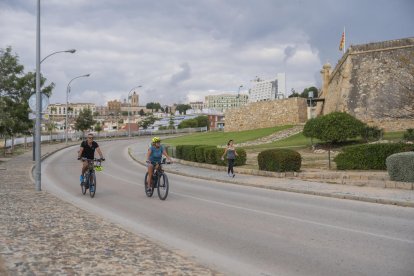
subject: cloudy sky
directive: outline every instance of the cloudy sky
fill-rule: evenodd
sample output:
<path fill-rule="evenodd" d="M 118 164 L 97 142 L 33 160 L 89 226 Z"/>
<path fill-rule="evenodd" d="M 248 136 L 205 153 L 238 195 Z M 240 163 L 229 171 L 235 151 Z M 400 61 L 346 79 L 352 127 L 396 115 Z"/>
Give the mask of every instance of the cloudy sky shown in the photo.
<path fill-rule="evenodd" d="M 124 100 L 133 88 L 142 85 L 136 90 L 140 97 L 140 105 L 150 102 L 158 102 L 162 104 L 185 103 L 189 101 L 204 100 L 205 95 L 223 93 L 237 93 L 239 85 L 244 85 L 240 93 L 246 93 L 255 83 L 251 81 L 257 76 L 263 79 L 270 79 L 285 71 L 288 94 L 293 89 L 300 92 L 308 86 L 320 86 L 320 70 L 323 64 L 328 62 L 335 66 L 342 53 L 338 49 L 342 30 L 346 27 L 346 46 L 414 36 L 414 1 L 408 0 L 312 0 L 292 0 L 288 1 L 272 0 L 46 0 L 41 0 L 41 59 L 53 52 L 75 48 L 75 54 L 64 53 L 51 56 L 42 63 L 41 73 L 50 81 L 55 83 L 56 87 L 50 99 L 50 103 L 65 103 L 66 89 L 70 80 L 78 76 L 90 73 L 90 78 L 78 78 L 71 83 L 70 102 L 91 102 L 102 105 L 109 100 Z M 0 48 L 12 47 L 27 71 L 35 71 L 36 49 L 36 0 L 0 0 Z"/>

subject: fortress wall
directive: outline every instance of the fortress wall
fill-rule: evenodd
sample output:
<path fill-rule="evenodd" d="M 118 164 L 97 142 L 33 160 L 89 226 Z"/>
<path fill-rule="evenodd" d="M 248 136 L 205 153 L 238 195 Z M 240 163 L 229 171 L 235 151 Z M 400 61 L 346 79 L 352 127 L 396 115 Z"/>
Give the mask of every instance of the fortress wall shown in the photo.
<path fill-rule="evenodd" d="M 414 127 L 414 38 L 381 42 L 350 47 L 331 74 L 329 79 L 328 90 L 323 92 L 321 96 L 326 99 L 321 114 L 326 114 L 336 111 L 346 112 L 371 125 L 375 125 L 388 130 L 403 130 Z"/>
<path fill-rule="evenodd" d="M 307 108 L 306 99 L 302 98 L 287 98 L 289 99 L 284 99 L 251 103 L 243 107 L 226 111 L 225 116 L 225 131 L 239 131 L 278 126 L 291 124 L 292 125 L 303 123 L 305 123 L 307 119 Z"/>

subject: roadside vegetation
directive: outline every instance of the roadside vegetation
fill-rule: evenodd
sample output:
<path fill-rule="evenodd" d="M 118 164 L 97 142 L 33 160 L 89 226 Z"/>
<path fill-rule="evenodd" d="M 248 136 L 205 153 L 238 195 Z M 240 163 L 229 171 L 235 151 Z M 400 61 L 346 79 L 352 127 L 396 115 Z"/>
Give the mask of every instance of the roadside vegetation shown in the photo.
<path fill-rule="evenodd" d="M 299 152 L 302 157 L 302 169 L 329 169 L 328 148 L 330 149 L 330 158 L 332 165 L 331 169 L 335 169 L 336 165 L 332 160 L 347 146 L 353 145 L 366 144 L 367 137 L 359 135 L 352 138 L 343 139 L 343 141 L 329 144 L 320 139 L 307 137 L 301 132 L 290 137 L 269 143 L 242 147 L 246 152 L 247 159 L 246 164 L 242 167 L 253 169 L 259 169 L 258 158 L 259 153 L 267 150 L 289 148 Z M 164 143 L 173 147 L 180 145 L 200 145 L 225 146 L 228 140 L 233 139 L 237 143 L 241 143 L 249 141 L 253 141 L 272 134 L 293 127 L 291 126 L 281 126 L 283 127 L 268 128 L 237 132 L 211 132 L 192 134 L 175 138 L 164 139 Z M 386 140 L 392 142 L 399 142 L 404 140 L 405 131 L 397 132 L 386 132 L 382 134 L 382 140 Z"/>

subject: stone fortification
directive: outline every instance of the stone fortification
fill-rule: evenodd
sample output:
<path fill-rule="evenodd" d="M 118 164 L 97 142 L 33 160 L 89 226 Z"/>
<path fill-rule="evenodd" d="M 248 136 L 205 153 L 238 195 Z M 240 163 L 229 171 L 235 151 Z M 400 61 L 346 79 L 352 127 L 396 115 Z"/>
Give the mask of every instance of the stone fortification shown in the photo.
<path fill-rule="evenodd" d="M 336 111 L 346 112 L 371 125 L 375 125 L 386 130 L 404 130 L 408 128 L 414 128 L 414 38 L 403 39 L 351 46 L 338 63 L 334 70 L 330 72 L 330 64 L 325 64 L 321 72 L 324 81 L 323 90 L 320 97 L 325 99 L 324 104 L 318 106 L 318 114 L 326 114 Z"/>
<path fill-rule="evenodd" d="M 303 123 L 305 123 L 307 119 L 307 110 L 306 99 L 302 98 L 289 98 L 278 100 L 266 101 L 251 103 L 243 107 L 226 111 L 225 116 L 225 131 L 239 131 L 271 127 L 290 124 L 293 125 Z"/>

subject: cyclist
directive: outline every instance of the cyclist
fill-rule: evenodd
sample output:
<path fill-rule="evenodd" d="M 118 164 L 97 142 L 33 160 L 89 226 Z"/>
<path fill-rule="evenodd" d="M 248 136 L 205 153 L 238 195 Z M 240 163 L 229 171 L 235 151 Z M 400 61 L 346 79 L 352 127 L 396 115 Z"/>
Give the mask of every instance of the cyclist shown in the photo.
<path fill-rule="evenodd" d="M 154 168 L 156 164 L 161 162 L 162 156 L 164 154 L 171 163 L 171 159 L 166 150 L 164 146 L 161 145 L 161 141 L 159 137 L 153 137 L 152 140 L 152 144 L 149 148 L 147 152 L 146 158 L 148 166 L 148 172 L 147 185 L 148 185 L 147 189 L 151 189 L 152 188 L 152 184 L 151 182 L 154 169 Z"/>
<path fill-rule="evenodd" d="M 103 156 L 102 152 L 99 147 L 98 143 L 93 140 L 94 137 L 92 133 L 87 134 L 87 140 L 82 141 L 81 146 L 80 144 L 80 149 L 78 152 L 78 161 L 82 158 L 90 159 L 94 159 L 94 155 L 96 149 L 97 150 L 99 155 L 100 155 L 101 160 L 104 161 L 105 159 Z M 82 172 L 80 176 L 81 187 L 84 183 L 84 175 L 88 168 L 88 162 L 87 160 L 83 160 L 82 168 Z"/>

